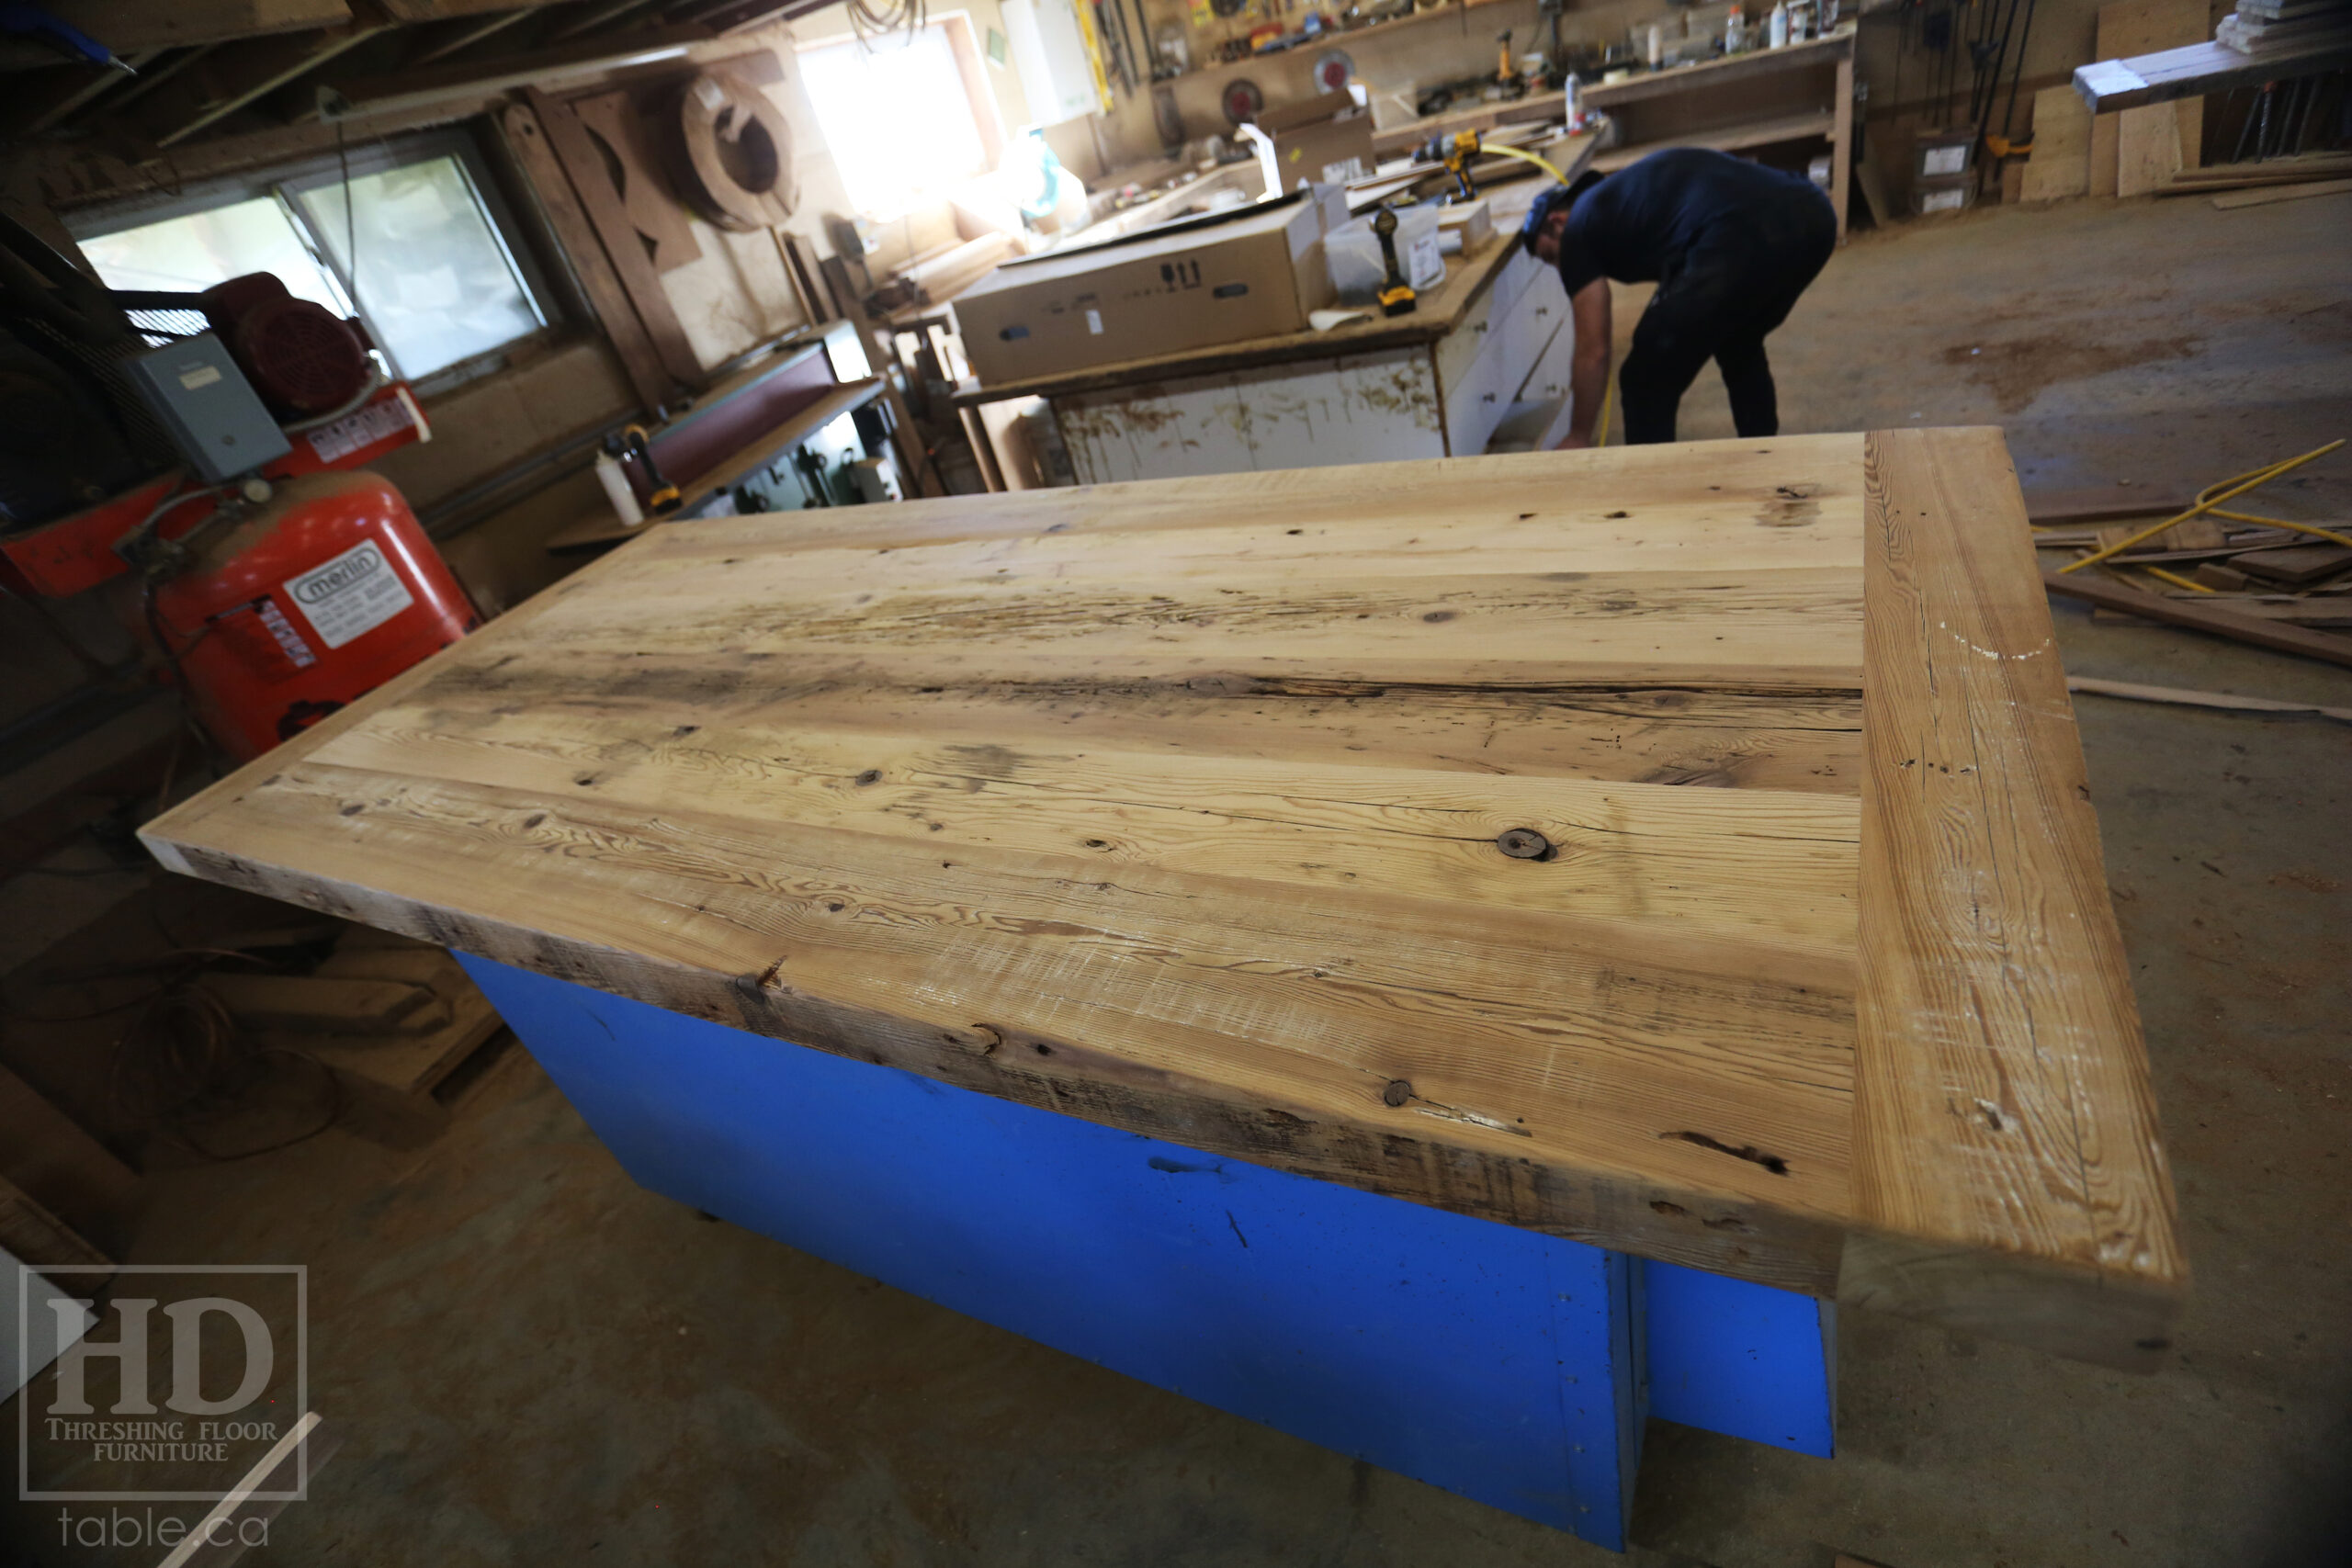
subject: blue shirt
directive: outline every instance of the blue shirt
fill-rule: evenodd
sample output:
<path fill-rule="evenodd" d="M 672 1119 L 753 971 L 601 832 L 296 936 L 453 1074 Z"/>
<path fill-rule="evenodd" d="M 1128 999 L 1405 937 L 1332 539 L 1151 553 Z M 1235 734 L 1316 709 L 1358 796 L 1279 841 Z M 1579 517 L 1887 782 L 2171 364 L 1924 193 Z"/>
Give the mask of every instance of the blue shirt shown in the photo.
<path fill-rule="evenodd" d="M 1810 180 L 1711 150 L 1680 147 L 1658 152 L 1602 180 L 1576 200 L 1561 237 L 1559 270 L 1570 295 L 1601 276 L 1622 282 L 1656 281 L 1677 275 L 1690 251 L 1713 228 L 1730 219 L 1801 201 L 1828 202 Z"/>

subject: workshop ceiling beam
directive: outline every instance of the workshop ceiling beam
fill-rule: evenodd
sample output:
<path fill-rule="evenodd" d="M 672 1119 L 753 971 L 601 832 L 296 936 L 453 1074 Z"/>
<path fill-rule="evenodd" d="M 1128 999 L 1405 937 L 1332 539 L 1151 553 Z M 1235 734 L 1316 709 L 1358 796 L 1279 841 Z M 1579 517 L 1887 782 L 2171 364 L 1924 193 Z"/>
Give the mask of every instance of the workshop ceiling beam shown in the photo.
<path fill-rule="evenodd" d="M 85 33 L 117 53 L 343 26 L 354 19 L 347 0 L 49 0 L 45 7 L 60 19 Z"/>
<path fill-rule="evenodd" d="M 390 28 L 386 24 L 354 24 L 343 28 L 252 45 L 231 53 L 220 70 L 192 73 L 193 90 L 177 94 L 173 111 L 150 121 L 160 128 L 153 139 L 157 148 L 167 148 L 184 141 Z"/>

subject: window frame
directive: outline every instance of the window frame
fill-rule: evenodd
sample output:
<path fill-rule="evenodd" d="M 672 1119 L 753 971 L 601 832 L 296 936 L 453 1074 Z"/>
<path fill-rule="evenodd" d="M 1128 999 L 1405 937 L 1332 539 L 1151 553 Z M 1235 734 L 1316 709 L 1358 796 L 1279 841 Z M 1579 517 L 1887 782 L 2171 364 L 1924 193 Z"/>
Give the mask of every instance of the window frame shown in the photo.
<path fill-rule="evenodd" d="M 77 243 L 255 199 L 274 200 L 316 265 L 336 286 L 387 361 L 419 397 L 430 397 L 532 357 L 576 329 L 571 301 L 538 253 L 541 236 L 521 220 L 479 137 L 467 127 L 452 126 L 404 134 L 329 152 L 62 214 L 63 223 Z M 494 346 L 412 379 L 401 373 L 344 265 L 297 197 L 354 179 L 443 158 L 454 157 L 503 255 L 541 325 Z"/>

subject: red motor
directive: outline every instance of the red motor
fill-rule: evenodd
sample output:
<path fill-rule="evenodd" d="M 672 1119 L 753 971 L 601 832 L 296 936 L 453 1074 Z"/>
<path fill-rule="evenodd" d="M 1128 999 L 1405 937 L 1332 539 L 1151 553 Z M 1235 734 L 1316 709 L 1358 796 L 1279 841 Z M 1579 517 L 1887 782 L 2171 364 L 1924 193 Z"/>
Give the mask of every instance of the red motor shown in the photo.
<path fill-rule="evenodd" d="M 269 502 L 206 541 L 189 568 L 156 587 L 149 631 L 164 639 L 197 715 L 224 749 L 242 761 L 251 760 L 465 635 L 480 622 L 466 594 L 395 488 L 371 471 L 320 472 L 286 480 Z"/>
<path fill-rule="evenodd" d="M 345 406 L 368 389 L 374 371 L 359 323 L 344 320 L 319 304 L 292 296 L 274 273 L 255 273 L 218 285 L 198 297 L 208 322 L 263 400 L 280 419 L 292 420 L 319 416 Z"/>

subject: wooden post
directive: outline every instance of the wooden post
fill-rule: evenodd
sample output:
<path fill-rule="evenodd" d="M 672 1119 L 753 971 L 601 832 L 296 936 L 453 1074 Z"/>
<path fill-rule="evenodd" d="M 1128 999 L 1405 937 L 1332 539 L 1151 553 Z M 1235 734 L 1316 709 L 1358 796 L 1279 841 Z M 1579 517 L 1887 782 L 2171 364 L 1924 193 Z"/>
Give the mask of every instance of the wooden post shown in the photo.
<path fill-rule="evenodd" d="M 1848 231 L 1854 98 L 1854 53 L 1851 46 L 1838 57 L 1836 72 L 1836 99 L 1832 137 L 1832 176 L 1830 192 L 1837 219 L 1837 229 L 1839 243 L 1844 243 Z"/>

